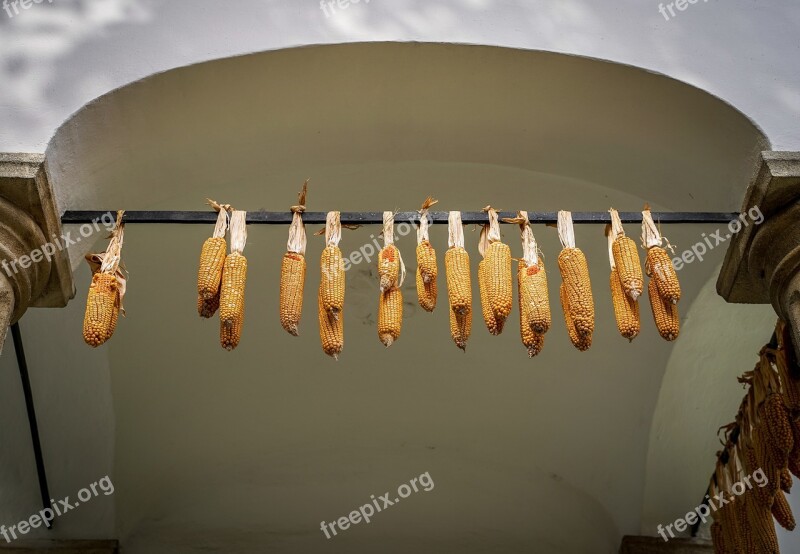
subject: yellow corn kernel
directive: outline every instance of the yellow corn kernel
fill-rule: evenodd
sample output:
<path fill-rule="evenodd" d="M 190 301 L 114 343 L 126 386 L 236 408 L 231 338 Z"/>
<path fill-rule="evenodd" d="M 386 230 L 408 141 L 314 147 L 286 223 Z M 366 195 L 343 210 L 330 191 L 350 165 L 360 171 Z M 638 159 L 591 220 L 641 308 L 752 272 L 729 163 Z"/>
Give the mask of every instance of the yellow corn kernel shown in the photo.
<path fill-rule="evenodd" d="M 247 258 L 242 254 L 235 252 L 226 257 L 223 272 L 222 283 L 220 293 L 220 318 L 223 325 L 230 327 L 236 322 L 242 326 L 244 319 L 244 311 L 245 305 L 244 301 L 247 271 Z"/>
<path fill-rule="evenodd" d="M 782 467 L 794 447 L 794 439 L 789 414 L 784 404 L 780 393 L 771 393 L 765 399 L 759 409 L 759 413 L 766 423 L 767 433 L 764 437 L 772 453 L 773 459 Z"/>
<path fill-rule="evenodd" d="M 777 522 L 785 529 L 792 532 L 795 529 L 796 523 L 790 506 L 783 491 L 778 491 L 773 502 L 771 510 L 772 514 Z"/>
<path fill-rule="evenodd" d="M 222 347 L 227 351 L 231 351 L 237 347 L 240 341 L 243 327 L 243 315 L 234 318 L 229 325 L 227 325 L 221 321 L 220 324 L 220 342 Z"/>
<path fill-rule="evenodd" d="M 471 334 L 472 318 L 472 314 L 471 310 L 463 314 L 458 314 L 453 309 L 449 310 L 451 336 L 457 347 L 464 351 L 465 351 L 467 342 Z"/>
<path fill-rule="evenodd" d="M 226 257 L 227 245 L 224 237 L 213 237 L 207 239 L 202 246 L 199 265 L 197 286 L 199 295 L 204 299 L 210 299 L 218 294 L 221 282 L 223 267 Z"/>
<path fill-rule="evenodd" d="M 653 315 L 655 323 L 660 335 L 667 341 L 674 341 L 678 337 L 680 329 L 680 322 L 677 305 L 668 301 L 660 296 L 655 280 L 651 279 L 648 285 L 649 296 Z"/>
<path fill-rule="evenodd" d="M 645 266 L 647 275 L 653 279 L 656 283 L 658 291 L 662 298 L 674 304 L 680 300 L 681 294 L 680 284 L 669 254 L 661 247 L 655 246 L 648 249 Z"/>
<path fill-rule="evenodd" d="M 321 290 L 318 296 L 318 313 L 321 343 L 323 351 L 328 355 L 337 360 L 343 349 L 344 340 L 343 325 L 343 317 L 341 312 L 337 312 L 336 317 L 330 315 L 328 311 L 325 309 Z"/>
<path fill-rule="evenodd" d="M 280 284 L 279 313 L 281 326 L 289 333 L 294 336 L 299 336 L 299 324 L 302 312 L 304 286 L 306 270 L 306 262 L 303 255 L 295 252 L 286 252 L 283 257 L 281 268 Z"/>
<path fill-rule="evenodd" d="M 380 281 L 380 289 L 382 293 L 398 286 L 400 270 L 400 256 L 397 247 L 392 244 L 384 247 L 380 252 L 379 257 L 379 265 L 378 270 Z"/>
<path fill-rule="evenodd" d="M 489 300 L 488 286 L 488 282 L 490 278 L 488 274 L 488 260 L 485 258 L 479 262 L 478 271 L 478 281 L 482 312 L 486 326 L 490 333 L 495 336 L 502 333 L 505 320 L 497 320 Z"/>
<path fill-rule="evenodd" d="M 399 288 L 392 288 L 384 292 L 380 293 L 378 316 L 378 333 L 380 341 L 387 347 L 391 346 L 400 336 L 402 324 L 403 308 L 403 302 L 402 293 Z"/>
<path fill-rule="evenodd" d="M 521 310 L 524 303 L 529 312 L 528 320 L 533 331 L 538 334 L 545 334 L 551 326 L 551 311 L 549 303 L 549 297 L 546 272 L 543 260 L 539 257 L 538 266 L 527 266 L 521 259 L 518 265 L 518 278 L 521 295 L 519 300 Z"/>
<path fill-rule="evenodd" d="M 594 304 L 588 267 L 585 256 L 579 248 L 563 248 L 558 257 L 558 262 L 567 299 L 567 306 L 576 332 L 582 336 L 592 334 L 594 329 Z"/>
<path fill-rule="evenodd" d="M 632 300 L 636 300 L 643 293 L 643 277 L 640 258 L 637 246 L 634 240 L 626 236 L 621 236 L 616 238 L 612 244 L 612 253 L 615 265 L 623 290 Z"/>
<path fill-rule="evenodd" d="M 527 303 L 523 299 L 527 269 L 523 262 L 520 261 L 518 275 L 518 296 L 520 319 L 520 329 L 521 339 L 528 352 L 529 358 L 532 358 L 542 351 L 544 340 L 544 335 L 534 331 L 531 319 L 532 311 L 532 306 Z"/>
<path fill-rule="evenodd" d="M 460 247 L 454 247 L 447 250 L 445 257 L 446 277 L 450 307 L 456 314 L 463 315 L 471 312 L 472 300 L 472 294 L 469 256 L 466 250 Z"/>
<path fill-rule="evenodd" d="M 490 244 L 487 249 L 485 258 L 486 264 L 486 275 L 487 298 L 499 327 L 502 331 L 503 323 L 511 313 L 513 302 L 512 275 L 512 265 L 511 252 L 509 246 L 499 241 Z"/>
<path fill-rule="evenodd" d="M 728 550 L 724 541 L 724 534 L 720 522 L 714 521 L 711 526 L 710 529 L 714 551 L 714 554 L 726 554 Z"/>
<path fill-rule="evenodd" d="M 565 319 L 566 326 L 570 340 L 575 347 L 580 351 L 586 351 L 591 347 L 592 341 L 592 334 L 581 335 L 578 331 L 574 323 L 569 305 L 568 293 L 563 282 L 560 286 L 560 298 Z"/>
<path fill-rule="evenodd" d="M 739 504 L 739 509 L 743 508 L 744 513 L 737 520 L 739 536 L 743 538 L 745 552 L 769 554 L 779 554 L 778 540 L 772 514 L 770 508 L 761 504 L 750 494 L 745 494 L 737 498 L 737 500 L 733 505 Z"/>
<path fill-rule="evenodd" d="M 418 267 L 416 274 L 416 285 L 419 305 L 427 312 L 431 312 L 435 309 L 437 298 L 437 282 L 435 278 L 426 283 L 423 276 L 421 269 Z"/>
<path fill-rule="evenodd" d="M 418 244 L 416 252 L 418 269 L 425 284 L 436 281 L 438 273 L 438 268 L 435 250 L 432 246 L 429 241 L 425 240 Z"/>
<path fill-rule="evenodd" d="M 632 299 L 629 295 L 624 292 L 622 283 L 618 274 L 617 267 L 611 270 L 610 283 L 611 293 L 617 327 L 621 335 L 631 341 L 640 333 L 640 314 L 638 301 Z"/>
<path fill-rule="evenodd" d="M 115 311 L 118 315 L 119 303 L 119 289 L 116 276 L 112 274 L 99 272 L 94 274 L 88 293 L 83 329 L 84 340 L 89 346 L 98 347 L 111 338 L 115 328 Z"/>
<path fill-rule="evenodd" d="M 208 319 L 215 315 L 219 308 L 220 299 L 219 292 L 215 296 L 210 299 L 204 299 L 198 295 L 198 313 L 200 317 Z"/>
<path fill-rule="evenodd" d="M 325 310 L 331 317 L 336 318 L 343 311 L 345 294 L 345 286 L 346 282 L 343 257 L 340 249 L 336 246 L 329 245 L 323 250 L 321 258 L 321 273 L 320 292 L 323 306 Z"/>

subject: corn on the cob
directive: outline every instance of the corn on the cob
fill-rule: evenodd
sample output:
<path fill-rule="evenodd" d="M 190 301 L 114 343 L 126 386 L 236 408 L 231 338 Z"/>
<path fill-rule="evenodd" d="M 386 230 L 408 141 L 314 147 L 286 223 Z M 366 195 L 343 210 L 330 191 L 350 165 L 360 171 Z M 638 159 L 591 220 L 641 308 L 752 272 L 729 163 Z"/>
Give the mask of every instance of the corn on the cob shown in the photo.
<path fill-rule="evenodd" d="M 619 236 L 614 241 L 612 245 L 613 258 L 624 292 L 635 301 L 643 292 L 643 277 L 641 263 L 636 243 L 630 237 L 624 236 Z"/>
<path fill-rule="evenodd" d="M 780 487 L 783 492 L 789 494 L 791 490 L 793 484 L 793 480 L 792 475 L 787 466 L 781 470 L 780 479 Z"/>
<path fill-rule="evenodd" d="M 775 519 L 780 526 L 789 531 L 793 531 L 795 529 L 796 523 L 790 506 L 783 492 L 779 490 L 774 499 L 771 511 Z"/>
<path fill-rule="evenodd" d="M 323 305 L 328 314 L 335 318 L 343 311 L 345 292 L 345 275 L 343 257 L 340 249 L 336 246 L 328 246 L 322 251 L 321 263 L 322 271 L 320 288 L 322 295 Z"/>
<path fill-rule="evenodd" d="M 535 332 L 532 320 L 534 310 L 533 306 L 525 301 L 524 297 L 525 295 L 524 290 L 526 286 L 527 276 L 527 268 L 522 260 L 520 261 L 518 275 L 518 296 L 520 319 L 520 329 L 521 339 L 528 352 L 529 358 L 533 358 L 536 355 L 541 352 L 544 344 L 544 337 L 543 333 Z M 531 269 L 539 269 L 532 265 Z"/>
<path fill-rule="evenodd" d="M 230 327 L 237 323 L 241 325 L 244 319 L 244 300 L 247 271 L 247 258 L 239 252 L 234 252 L 226 257 L 223 272 L 222 284 L 220 292 L 220 318 L 223 326 Z"/>
<path fill-rule="evenodd" d="M 505 319 L 500 320 L 496 319 L 495 314 L 492 308 L 489 298 L 488 282 L 491 278 L 489 274 L 489 269 L 487 265 L 487 259 L 484 259 L 479 262 L 478 273 L 479 288 L 482 312 L 487 328 L 492 335 L 499 335 L 503 330 Z"/>
<path fill-rule="evenodd" d="M 425 311 L 430 312 L 434 311 L 437 299 L 437 282 L 435 278 L 425 284 L 422 273 L 418 268 L 416 275 L 416 284 L 418 300 L 419 304 Z"/>
<path fill-rule="evenodd" d="M 711 537 L 714 550 L 714 554 L 727 554 L 729 551 L 724 540 L 724 535 L 721 523 L 718 521 L 714 521 L 710 528 Z"/>
<path fill-rule="evenodd" d="M 203 245 L 201 251 L 198 273 L 198 294 L 204 299 L 210 299 L 218 294 L 221 282 L 223 267 L 227 252 L 227 244 L 224 237 L 211 237 L 206 240 Z"/>
<path fill-rule="evenodd" d="M 792 474 L 799 478 L 800 478 L 800 421 L 795 418 L 790 418 L 790 422 L 793 436 L 793 447 L 788 457 L 788 468 Z"/>
<path fill-rule="evenodd" d="M 778 541 L 772 514 L 770 508 L 754 501 L 752 495 L 746 494 L 738 498 L 737 502 L 745 507 L 746 519 L 746 524 L 741 526 L 740 531 L 746 538 L 751 537 L 752 543 L 746 546 L 746 552 L 750 552 L 768 554 L 779 554 L 779 550 Z"/>
<path fill-rule="evenodd" d="M 659 293 L 655 280 L 651 279 L 648 285 L 649 298 L 655 323 L 661 337 L 668 341 L 674 341 L 678 337 L 680 329 L 680 322 L 677 305 L 661 297 Z"/>
<path fill-rule="evenodd" d="M 281 268 L 279 307 L 280 323 L 285 330 L 295 337 L 299 334 L 299 324 L 302 311 L 304 286 L 306 270 L 306 263 L 304 255 L 296 252 L 286 252 L 283 257 Z"/>
<path fill-rule="evenodd" d="M 594 304 L 587 262 L 583 252 L 577 248 L 563 248 L 558 257 L 558 261 L 567 300 L 567 309 L 576 331 L 581 336 L 593 334 L 594 326 Z"/>
<path fill-rule="evenodd" d="M 570 340 L 575 347 L 580 351 L 585 351 L 589 349 L 592 343 L 592 333 L 581 335 L 577 330 L 571 315 L 571 311 L 569 305 L 569 301 L 564 282 L 560 286 L 560 298 L 566 326 Z"/>
<path fill-rule="evenodd" d="M 343 323 L 343 318 L 339 312 L 336 317 L 331 316 L 324 306 L 321 290 L 318 296 L 318 313 L 321 343 L 323 351 L 328 355 L 337 360 L 343 349 L 344 340 Z"/>
<path fill-rule="evenodd" d="M 531 329 L 538 334 L 545 334 L 551 326 L 551 312 L 549 302 L 547 279 L 546 272 L 543 260 L 539 257 L 538 266 L 528 266 L 521 260 L 518 266 L 518 279 L 520 290 L 520 310 L 523 304 L 528 311 L 528 319 Z"/>
<path fill-rule="evenodd" d="M 416 252 L 417 258 L 418 270 L 422 277 L 423 282 L 426 284 L 436 280 L 438 273 L 438 267 L 435 250 L 428 240 L 424 240 L 418 244 Z"/>
<path fill-rule="evenodd" d="M 198 295 L 198 313 L 200 317 L 208 319 L 214 316 L 219 308 L 220 298 L 219 293 L 210 299 L 204 299 Z"/>
<path fill-rule="evenodd" d="M 616 267 L 611 271 L 610 280 L 610 284 L 613 304 L 617 326 L 621 335 L 631 341 L 639 334 L 640 328 L 640 314 L 638 301 L 632 299 L 629 295 L 624 292 L 622 284 L 618 274 L 618 270 Z"/>
<path fill-rule="evenodd" d="M 654 246 L 648 249 L 645 266 L 647 274 L 656 283 L 660 297 L 676 305 L 680 299 L 681 295 L 681 288 L 669 254 L 661 247 Z"/>
<path fill-rule="evenodd" d="M 398 340 L 401 332 L 403 311 L 403 302 L 402 293 L 399 288 L 393 288 L 385 292 L 380 293 L 378 319 L 378 333 L 380 341 L 387 347 L 391 346 L 394 342 Z"/>
<path fill-rule="evenodd" d="M 237 316 L 227 325 L 223 322 L 220 323 L 220 343 L 223 348 L 228 351 L 231 351 L 237 347 L 240 343 L 243 326 L 243 316 Z"/>
<path fill-rule="evenodd" d="M 446 276 L 450 306 L 453 311 L 458 314 L 463 315 L 471 312 L 472 298 L 472 294 L 469 256 L 466 250 L 462 247 L 454 247 L 448 249 L 445 256 L 446 270 Z"/>
<path fill-rule="evenodd" d="M 84 340 L 89 346 L 97 347 L 103 344 L 112 336 L 115 326 L 115 313 L 118 314 L 119 304 L 119 289 L 116 276 L 108 273 L 98 272 L 93 275 L 88 294 L 83 329 Z"/>
<path fill-rule="evenodd" d="M 472 312 L 469 311 L 464 314 L 458 314 L 452 308 L 449 312 L 451 336 L 457 347 L 464 351 L 466 350 L 466 345 L 471 333 L 472 321 Z"/>
<path fill-rule="evenodd" d="M 782 396 L 778 393 L 771 393 L 765 399 L 759 409 L 759 413 L 763 419 L 766 433 L 763 438 L 769 446 L 774 460 L 779 467 L 785 466 L 788 461 L 788 457 L 794 446 L 794 440 L 791 425 L 787 411 L 783 403 Z"/>
<path fill-rule="evenodd" d="M 511 252 L 509 246 L 499 241 L 490 244 L 486 252 L 486 272 L 488 298 L 495 318 L 501 326 L 511 312 L 513 301 Z"/>
<path fill-rule="evenodd" d="M 398 282 L 400 271 L 400 257 L 397 247 L 391 244 L 384 247 L 379 254 L 379 265 L 380 291 L 384 292 L 398 286 Z"/>

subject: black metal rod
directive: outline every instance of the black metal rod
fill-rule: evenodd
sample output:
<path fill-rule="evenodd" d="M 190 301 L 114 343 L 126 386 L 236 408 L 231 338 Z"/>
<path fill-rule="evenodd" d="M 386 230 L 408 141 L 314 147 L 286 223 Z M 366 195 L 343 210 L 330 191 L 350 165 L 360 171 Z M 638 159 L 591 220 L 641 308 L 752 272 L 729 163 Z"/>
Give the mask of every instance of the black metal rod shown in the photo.
<path fill-rule="evenodd" d="M 41 445 L 33 397 L 19 324 L 15 323 L 11 327 L 12 336 L 20 374 L 26 406 L 32 441 L 43 509 L 47 509 L 51 506 L 49 489 Z M 52 530 L 52 522 L 45 521 L 47 528 Z"/>
<path fill-rule="evenodd" d="M 124 223 L 161 224 L 214 224 L 216 220 L 216 213 L 210 210 L 205 211 L 125 211 Z M 662 224 L 682 224 L 727 223 L 740 216 L 735 212 L 652 212 L 655 221 Z M 287 225 L 291 223 L 292 212 L 280 212 L 254 211 L 247 213 L 247 224 Z M 383 220 L 382 212 L 341 212 L 341 220 L 343 224 L 376 225 L 382 224 Z M 107 211 L 66 211 L 62 217 L 62 224 L 82 224 L 100 220 L 104 214 L 115 213 L 114 209 Z M 608 212 L 571 212 L 574 224 L 603 224 L 610 223 L 610 216 Z M 557 223 L 557 212 L 527 212 L 531 223 Z M 473 211 L 461 213 L 463 224 L 481 224 L 489 222 L 486 213 Z M 306 224 L 325 224 L 327 212 L 304 212 L 303 219 Z M 419 212 L 396 212 L 395 223 L 407 222 L 414 223 L 419 221 Z M 619 212 L 622 223 L 640 223 L 642 219 L 641 212 Z M 448 220 L 448 211 L 428 212 L 433 224 L 446 224 Z M 512 218 L 516 216 L 516 212 L 499 212 L 499 218 Z"/>

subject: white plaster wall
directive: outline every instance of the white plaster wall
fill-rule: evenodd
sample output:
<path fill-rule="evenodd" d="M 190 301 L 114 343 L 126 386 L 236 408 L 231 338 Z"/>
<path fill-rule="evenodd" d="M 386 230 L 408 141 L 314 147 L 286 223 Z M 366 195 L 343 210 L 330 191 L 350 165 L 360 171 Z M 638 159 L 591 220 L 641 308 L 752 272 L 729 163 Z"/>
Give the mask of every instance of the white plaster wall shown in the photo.
<path fill-rule="evenodd" d="M 747 0 L 701 0 L 667 22 L 659 12 L 657 0 L 526 0 L 374 0 L 353 5 L 327 19 L 316 0 L 240 0 L 226 3 L 210 0 L 55 0 L 36 5 L 10 19 L 0 10 L 0 151 L 42 151 L 56 127 L 69 115 L 96 96 L 152 73 L 215 58 L 298 45 L 379 40 L 462 42 L 573 53 L 631 64 L 674 76 L 718 95 L 758 121 L 778 150 L 800 147 L 800 44 L 795 35 L 800 22 L 800 8 L 794 0 L 775 0 L 757 3 Z M 325 101 L 324 91 L 320 91 L 320 103 Z"/>

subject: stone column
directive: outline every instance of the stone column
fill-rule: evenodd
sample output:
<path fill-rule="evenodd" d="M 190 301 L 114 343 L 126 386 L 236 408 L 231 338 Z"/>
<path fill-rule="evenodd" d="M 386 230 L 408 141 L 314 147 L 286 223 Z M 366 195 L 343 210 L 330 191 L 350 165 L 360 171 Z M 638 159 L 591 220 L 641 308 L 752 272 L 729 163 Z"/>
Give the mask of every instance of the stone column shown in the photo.
<path fill-rule="evenodd" d="M 795 351 L 800 353 L 800 152 L 763 152 L 758 170 L 745 195 L 741 230 L 732 237 L 717 284 L 717 291 L 726 301 L 734 303 L 770 303 L 780 317 L 789 323 L 792 329 Z"/>

